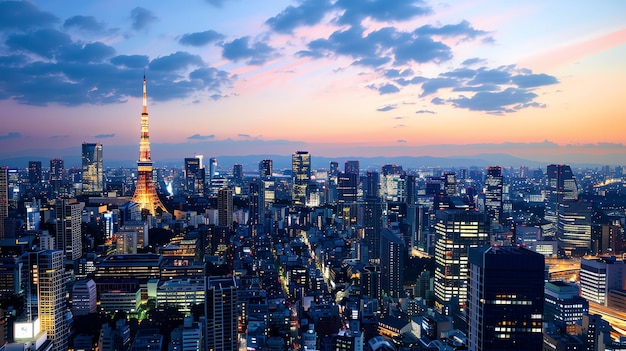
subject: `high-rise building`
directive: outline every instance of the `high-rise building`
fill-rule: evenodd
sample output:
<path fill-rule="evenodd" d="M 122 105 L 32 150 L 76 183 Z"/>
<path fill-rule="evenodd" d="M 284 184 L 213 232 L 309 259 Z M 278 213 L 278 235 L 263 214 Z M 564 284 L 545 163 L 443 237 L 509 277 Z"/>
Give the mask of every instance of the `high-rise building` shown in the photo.
<path fill-rule="evenodd" d="M 368 171 L 366 175 L 364 190 L 364 194 L 366 198 L 372 198 L 379 197 L 380 176 L 378 172 L 372 171 Z"/>
<path fill-rule="evenodd" d="M 218 191 L 217 205 L 218 209 L 218 225 L 232 228 L 233 222 L 233 193 L 232 189 L 228 188 L 223 188 Z"/>
<path fill-rule="evenodd" d="M 447 196 L 453 196 L 457 195 L 457 184 L 456 173 L 452 172 L 446 172 L 444 175 L 444 189 Z"/>
<path fill-rule="evenodd" d="M 104 190 L 104 180 L 103 157 L 103 146 L 99 143 L 82 143 L 82 185 L 83 193 L 90 194 L 101 194 Z"/>
<path fill-rule="evenodd" d="M 73 261 L 82 257 L 81 224 L 81 205 L 74 199 L 57 199 L 54 205 L 56 222 L 55 235 L 55 242 L 56 248 L 64 253 L 66 259 Z"/>
<path fill-rule="evenodd" d="M 205 170 L 202 164 L 201 159 L 202 158 L 195 157 L 191 158 L 185 158 L 185 189 L 186 195 L 191 196 L 199 196 L 201 197 L 205 195 Z"/>
<path fill-rule="evenodd" d="M 579 191 L 576 179 L 569 165 L 558 165 L 552 164 L 547 166 L 546 191 L 546 202 L 545 219 L 552 223 L 553 229 L 543 235 L 555 235 L 558 219 L 559 204 L 565 201 L 577 200 Z"/>
<path fill-rule="evenodd" d="M 617 260 L 615 256 L 607 257 L 590 259 L 582 258 L 580 268 L 580 278 L 581 296 L 590 301 L 602 305 L 607 305 L 608 301 L 607 297 L 610 291 L 614 289 L 622 289 L 626 280 L 626 266 L 623 260 Z"/>
<path fill-rule="evenodd" d="M 150 151 L 149 130 L 149 116 L 147 110 L 146 78 L 144 75 L 143 86 L 143 104 L 141 116 L 141 127 L 140 148 L 139 159 L 137 163 L 138 167 L 138 176 L 135 190 L 132 201 L 138 203 L 142 211 L 151 215 L 155 215 L 160 212 L 168 212 L 158 196 L 153 178 L 153 169 Z"/>
<path fill-rule="evenodd" d="M 337 180 L 337 199 L 339 203 L 353 203 L 357 201 L 358 185 L 358 174 L 345 172 L 346 173 L 339 173 Z"/>
<path fill-rule="evenodd" d="M 26 196 L 31 197 L 39 196 L 42 185 L 42 165 L 40 161 L 28 161 L 28 181 L 29 179 L 28 190 Z"/>
<path fill-rule="evenodd" d="M 468 350 L 474 351 L 507 350 L 541 350 L 543 343 L 542 323 L 544 300 L 544 279 L 545 269 L 544 256 L 540 254 L 522 247 L 485 247 L 471 249 L 469 257 L 469 284 L 467 310 L 468 336 Z"/>
<path fill-rule="evenodd" d="M 298 151 L 292 155 L 292 201 L 293 205 L 300 206 L 306 205 L 307 199 L 307 188 L 309 184 L 311 176 L 311 161 L 310 154 L 306 151 Z"/>
<path fill-rule="evenodd" d="M 206 319 L 205 334 L 205 345 L 204 350 L 223 351 L 237 351 L 238 345 L 237 291 L 237 287 L 234 277 L 206 277 L 205 312 Z"/>
<path fill-rule="evenodd" d="M 498 165 L 493 167 L 488 167 L 485 182 L 485 206 L 487 213 L 492 221 L 498 223 L 502 222 L 503 204 L 503 184 L 502 169 Z"/>
<path fill-rule="evenodd" d="M 357 160 L 348 160 L 350 161 L 345 161 L 344 168 L 344 172 L 347 173 L 352 173 L 356 174 L 358 179 L 359 171 L 360 173 L 360 168 L 359 161 Z"/>
<path fill-rule="evenodd" d="M 592 232 L 592 211 L 591 204 L 587 202 L 570 200 L 571 201 L 564 201 L 558 204 L 557 218 L 558 222 L 556 233 L 560 252 L 568 256 L 574 256 L 581 257 L 588 254 L 591 250 Z"/>
<path fill-rule="evenodd" d="M 255 179 L 249 183 L 248 195 L 249 197 L 249 223 L 252 225 L 264 224 L 265 206 L 265 186 L 263 180 L 259 179 Z"/>
<path fill-rule="evenodd" d="M 570 283 L 562 281 L 553 281 L 545 283 L 544 294 L 545 298 L 544 309 L 545 320 L 550 321 L 558 321 L 563 323 L 567 326 L 573 326 L 582 319 L 583 315 L 588 313 L 589 308 L 589 304 L 587 300 L 579 295 L 579 286 L 574 283 Z"/>
<path fill-rule="evenodd" d="M 382 229 L 383 213 L 383 204 L 379 197 L 372 198 L 369 198 L 364 201 L 364 217 L 363 221 L 364 229 L 364 237 L 363 241 L 367 248 L 367 259 L 376 261 L 377 262 L 380 257 L 380 235 Z"/>
<path fill-rule="evenodd" d="M 240 184 L 243 180 L 243 165 L 241 164 L 234 164 L 233 167 L 233 180 L 236 184 Z"/>
<path fill-rule="evenodd" d="M 25 266 L 24 277 L 27 281 L 27 286 L 31 287 L 26 293 L 30 295 L 36 294 L 37 307 L 41 330 L 47 331 L 47 337 L 53 341 L 53 351 L 64 351 L 68 349 L 68 330 L 65 319 L 66 309 L 66 289 L 63 278 L 63 262 L 64 256 L 62 251 L 58 250 L 44 250 L 46 251 L 30 252 L 26 253 L 23 257 L 23 261 Z"/>
<path fill-rule="evenodd" d="M 208 182 L 211 184 L 214 178 L 219 175 L 218 170 L 218 162 L 217 158 L 210 158 L 209 161 L 209 171 Z"/>
<path fill-rule="evenodd" d="M 8 167 L 0 167 L 0 240 L 5 238 L 5 223 L 4 225 L 5 220 L 8 216 Z"/>
<path fill-rule="evenodd" d="M 383 296 L 389 296 L 395 298 L 400 298 L 404 297 L 403 291 L 404 279 L 404 263 L 407 252 L 405 243 L 399 233 L 394 232 L 388 228 L 383 228 L 380 237 L 380 261 L 381 291 Z"/>
<path fill-rule="evenodd" d="M 267 177 L 271 177 L 273 173 L 273 161 L 270 159 L 264 159 L 259 163 L 259 167 L 260 177 L 263 178 Z"/>
<path fill-rule="evenodd" d="M 50 160 L 50 168 L 49 175 L 50 189 L 52 197 L 56 197 L 62 195 L 62 189 L 65 184 L 65 176 L 64 161 L 61 159 L 55 158 Z"/>
<path fill-rule="evenodd" d="M 82 279 L 75 282 L 72 288 L 71 298 L 72 300 L 72 314 L 75 316 L 85 315 L 93 313 L 93 314 L 97 313 L 97 294 L 95 282 L 91 279 Z"/>
<path fill-rule="evenodd" d="M 442 305 L 448 303 L 453 299 L 458 299 L 459 307 L 463 307 L 467 298 L 468 258 L 470 248 L 489 245 L 490 241 L 487 228 L 485 215 L 477 211 L 457 209 L 445 209 L 436 212 L 435 237 L 435 275 L 434 279 L 435 295 L 437 302 Z"/>

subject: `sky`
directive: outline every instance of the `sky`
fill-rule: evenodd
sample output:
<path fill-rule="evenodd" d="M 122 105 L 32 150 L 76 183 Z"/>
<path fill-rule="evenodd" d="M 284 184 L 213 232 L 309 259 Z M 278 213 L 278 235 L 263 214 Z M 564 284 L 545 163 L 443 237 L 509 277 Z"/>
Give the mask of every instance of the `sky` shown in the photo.
<path fill-rule="evenodd" d="M 59 158 L 78 153 L 83 142 L 103 144 L 105 160 L 133 160 L 138 159 L 143 76 L 147 78 L 148 110 L 153 161 L 203 155 L 208 158 L 223 155 L 288 155 L 299 149 L 327 157 L 422 156 L 457 156 L 497 153 L 550 163 L 588 162 L 602 164 L 626 164 L 626 110 L 624 83 L 626 76 L 626 2 L 605 0 L 599 3 L 579 1 L 423 0 L 304 0 L 300 1 L 216 0 L 156 1 L 127 0 L 91 1 L 44 0 L 38 1 L 0 1 L 0 159 L 37 156 Z"/>

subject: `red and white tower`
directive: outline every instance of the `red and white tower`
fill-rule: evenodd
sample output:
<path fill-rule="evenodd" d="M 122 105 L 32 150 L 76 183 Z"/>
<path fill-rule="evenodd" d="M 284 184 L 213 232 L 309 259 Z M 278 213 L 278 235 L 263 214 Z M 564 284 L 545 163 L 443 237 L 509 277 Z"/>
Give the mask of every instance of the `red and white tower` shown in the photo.
<path fill-rule="evenodd" d="M 138 167 L 138 177 L 134 195 L 132 201 L 139 204 L 142 212 L 146 212 L 152 215 L 159 213 L 168 212 L 158 197 L 153 179 L 153 168 L 150 153 L 149 128 L 149 118 L 147 110 L 146 78 L 144 74 L 143 87 L 143 105 L 141 117 L 141 127 L 140 150 L 139 159 L 137 163 Z"/>

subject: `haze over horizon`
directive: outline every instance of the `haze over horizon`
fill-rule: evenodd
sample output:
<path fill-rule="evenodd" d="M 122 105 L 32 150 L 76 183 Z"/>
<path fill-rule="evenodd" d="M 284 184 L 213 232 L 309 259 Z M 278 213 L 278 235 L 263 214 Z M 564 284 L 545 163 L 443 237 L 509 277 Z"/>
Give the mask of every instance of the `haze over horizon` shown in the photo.
<path fill-rule="evenodd" d="M 0 109 L 3 121 L 0 131 L 0 160 L 28 157 L 64 157 L 79 151 L 82 142 L 101 142 L 108 160 L 135 160 L 138 153 L 142 80 L 146 73 L 153 161 L 181 159 L 202 153 L 205 157 L 268 154 L 287 155 L 299 149 L 321 157 L 429 156 L 440 157 L 506 154 L 538 162 L 565 163 L 625 164 L 626 139 L 622 130 L 624 111 L 620 86 L 626 77 L 626 25 L 622 19 L 626 2 L 608 1 L 599 6 L 574 6 L 568 1 L 509 3 L 494 1 L 371 1 L 327 0 L 280 1 L 263 4 L 244 0 L 192 0 L 184 6 L 146 1 L 78 2 L 72 6 L 57 1 L 0 1 Z"/>

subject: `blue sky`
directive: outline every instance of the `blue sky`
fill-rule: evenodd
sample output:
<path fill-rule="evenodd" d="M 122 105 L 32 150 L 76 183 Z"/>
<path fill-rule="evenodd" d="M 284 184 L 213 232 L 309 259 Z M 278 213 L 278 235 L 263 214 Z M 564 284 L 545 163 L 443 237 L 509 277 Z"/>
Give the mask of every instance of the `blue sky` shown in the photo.
<path fill-rule="evenodd" d="M 600 6 L 572 1 L 504 1 L 320 0 L 259 2 L 250 0 L 188 0 L 183 3 L 143 1 L 0 1 L 0 159 L 31 156 L 60 157 L 80 150 L 81 142 L 102 142 L 107 159 L 134 159 L 138 149 L 142 77 L 147 74 L 151 140 L 154 147 L 153 159 L 185 158 L 197 153 L 206 155 L 289 154 L 298 149 L 325 156 L 443 156 L 501 152 L 531 159 L 557 163 L 576 162 L 622 163 L 626 153 L 623 120 L 625 110 L 620 87 L 626 75 L 626 21 L 626 2 L 606 1 Z"/>

